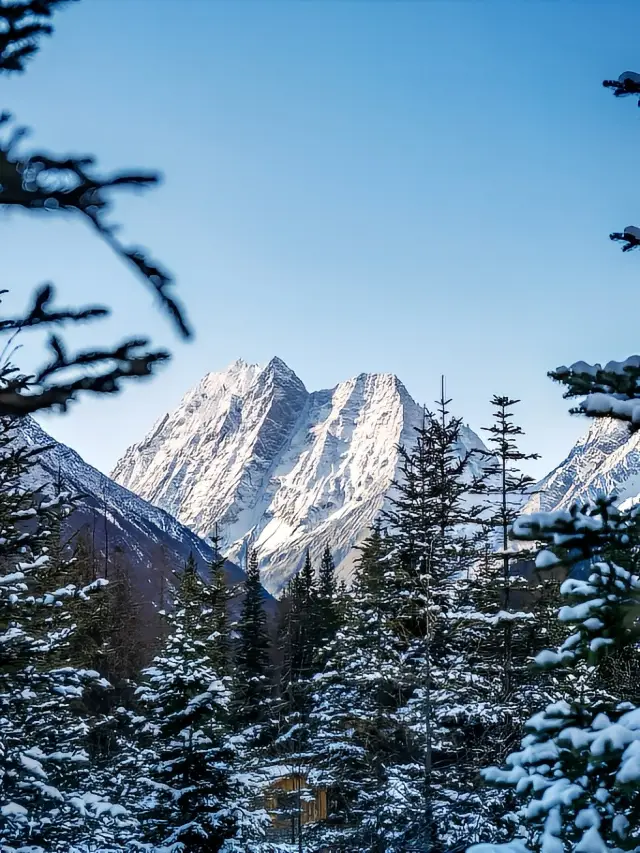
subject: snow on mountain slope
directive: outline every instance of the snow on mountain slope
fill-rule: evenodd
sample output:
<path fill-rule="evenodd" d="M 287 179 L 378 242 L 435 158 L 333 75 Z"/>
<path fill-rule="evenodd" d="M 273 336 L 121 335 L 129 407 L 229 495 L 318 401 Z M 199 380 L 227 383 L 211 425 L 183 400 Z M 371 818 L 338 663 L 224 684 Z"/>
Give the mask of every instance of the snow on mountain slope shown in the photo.
<path fill-rule="evenodd" d="M 592 422 L 586 434 L 578 441 L 564 461 L 537 485 L 536 492 L 527 503 L 523 512 L 542 510 L 547 511 L 568 507 L 575 502 L 594 498 L 599 492 L 616 493 L 620 502 L 635 498 L 640 494 L 640 432 L 631 433 L 629 425 L 618 420 L 599 418 Z"/>
<path fill-rule="evenodd" d="M 366 533 L 385 502 L 398 468 L 397 444 L 413 441 L 413 427 L 421 423 L 422 411 L 395 376 L 388 374 L 362 374 L 328 390 L 309 393 L 295 373 L 276 357 L 263 368 L 238 361 L 222 372 L 208 374 L 196 387 L 187 393 L 175 411 L 164 416 L 141 443 L 130 447 L 111 473 L 114 480 L 169 512 L 201 536 L 209 536 L 217 525 L 229 558 L 242 561 L 249 538 L 258 550 L 264 584 L 271 593 L 278 593 L 300 566 L 307 548 L 317 561 L 326 542 L 330 544 L 342 576 L 347 576 L 353 563 L 353 547 Z M 463 447 L 483 447 L 479 438 L 465 426 L 462 436 Z"/>
<path fill-rule="evenodd" d="M 170 582 L 172 569 L 181 569 L 191 551 L 203 571 L 214 555 L 210 545 L 164 511 L 154 506 L 117 484 L 88 464 L 73 450 L 51 438 L 35 421 L 28 417 L 18 423 L 18 440 L 29 446 L 48 447 L 40 456 L 29 483 L 35 489 L 60 481 L 63 488 L 82 496 L 70 520 L 72 530 L 87 528 L 97 550 L 104 553 L 105 548 L 121 547 L 132 569 L 132 580 L 148 603 L 154 602 L 161 570 L 166 573 Z M 236 566 L 229 562 L 226 567 L 230 583 L 239 583 L 245 575 Z"/>

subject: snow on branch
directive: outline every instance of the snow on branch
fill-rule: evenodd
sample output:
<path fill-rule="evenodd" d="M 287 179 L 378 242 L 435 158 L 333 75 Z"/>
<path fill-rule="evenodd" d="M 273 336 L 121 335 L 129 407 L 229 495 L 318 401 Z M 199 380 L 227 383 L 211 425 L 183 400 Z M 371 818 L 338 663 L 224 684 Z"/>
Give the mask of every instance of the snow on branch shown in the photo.
<path fill-rule="evenodd" d="M 638 105 L 640 107 L 640 74 L 630 71 L 626 71 L 621 74 L 617 80 L 603 80 L 604 87 L 612 90 L 615 97 L 639 96 Z"/>
<path fill-rule="evenodd" d="M 564 398 L 584 397 L 579 405 L 571 409 L 571 414 L 582 414 L 592 417 L 610 417 L 629 422 L 635 430 L 640 426 L 640 356 L 634 355 L 621 362 L 610 361 L 603 367 L 598 363 L 592 365 L 580 360 L 569 367 L 561 366 L 548 374 L 552 379 L 566 386 Z"/>
<path fill-rule="evenodd" d="M 596 559 L 607 552 L 614 542 L 618 549 L 626 552 L 631 547 L 640 516 L 640 507 L 635 507 L 624 511 L 615 505 L 616 495 L 600 495 L 593 501 L 582 505 L 574 504 L 570 509 L 561 509 L 549 512 L 536 512 L 523 515 L 516 519 L 512 528 L 512 539 L 525 541 L 540 542 L 546 546 L 540 553 L 536 562 L 539 568 L 551 568 L 561 563 L 568 567 L 583 561 Z"/>
<path fill-rule="evenodd" d="M 38 50 L 38 37 L 52 34 L 52 27 L 49 21 L 53 12 L 67 4 L 70 0 L 12 0 L 12 2 L 3 4 L 0 10 L 0 73 L 23 72 L 26 61 Z"/>

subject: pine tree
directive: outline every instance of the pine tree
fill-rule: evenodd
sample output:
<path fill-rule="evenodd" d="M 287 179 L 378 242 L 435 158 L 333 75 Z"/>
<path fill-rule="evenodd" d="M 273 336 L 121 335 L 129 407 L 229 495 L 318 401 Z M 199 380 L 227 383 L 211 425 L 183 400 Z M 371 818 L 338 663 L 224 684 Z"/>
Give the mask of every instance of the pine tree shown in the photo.
<path fill-rule="evenodd" d="M 192 853 L 215 853 L 225 844 L 242 844 L 243 836 L 259 829 L 261 815 L 251 813 L 248 790 L 237 770 L 236 750 L 231 734 L 232 723 L 230 715 L 231 694 L 228 684 L 213 667 L 210 657 L 210 630 L 206 583 L 199 577 L 194 558 L 190 555 L 182 574 L 172 613 L 168 615 L 171 631 L 163 651 L 143 673 L 145 681 L 136 691 L 144 714 L 137 722 L 140 732 L 140 819 L 146 840 L 161 849 L 188 851 Z"/>
<path fill-rule="evenodd" d="M 637 655 L 640 605 L 640 530 L 637 510 L 619 511 L 612 498 L 601 497 L 592 505 L 521 517 L 514 526 L 515 535 L 525 540 L 547 543 L 538 560 L 542 563 L 560 562 L 568 568 L 586 560 L 591 564 L 587 580 L 569 577 L 561 587 L 569 602 L 559 610 L 559 620 L 573 631 L 557 651 L 545 650 L 536 657 L 537 667 L 563 672 L 566 695 L 531 717 L 521 749 L 508 757 L 506 769 L 490 768 L 483 773 L 489 783 L 512 787 L 524 801 L 518 814 L 520 825 L 515 842 L 491 848 L 542 851 L 634 850 L 640 843 L 640 708 L 602 690 L 597 680 L 598 670 L 607 660 L 631 650 Z"/>
<path fill-rule="evenodd" d="M 262 723 L 269 717 L 272 688 L 270 675 L 271 665 L 269 650 L 270 644 L 267 628 L 267 619 L 264 607 L 264 592 L 261 585 L 257 554 L 254 549 L 248 555 L 242 610 L 236 629 L 238 635 L 234 695 L 234 717 L 240 729 Z"/>
<path fill-rule="evenodd" d="M 416 430 L 415 446 L 409 451 L 401 449 L 401 474 L 393 501 L 393 510 L 387 514 L 393 548 L 390 558 L 393 565 L 392 581 L 400 607 L 397 630 L 405 645 L 405 654 L 412 667 L 413 688 L 405 707 L 399 710 L 413 745 L 413 765 L 420 768 L 422 805 L 414 829 L 415 842 L 432 851 L 442 844 L 457 844 L 479 821 L 480 802 L 470 793 L 470 782 L 477 771 L 477 753 L 487 727 L 496 721 L 485 697 L 490 690 L 476 670 L 477 622 L 469 617 L 469 587 L 473 569 L 479 558 L 477 530 L 482 509 L 472 501 L 482 473 L 472 451 L 463 447 L 461 420 L 450 415 L 444 389 L 435 413 L 425 411 L 422 426 Z"/>
<path fill-rule="evenodd" d="M 317 625 L 315 645 L 316 658 L 322 661 L 326 647 L 332 640 L 341 623 L 339 591 L 335 571 L 335 563 L 329 545 L 325 545 L 318 574 L 317 587 L 314 598 L 313 607 Z"/>
<path fill-rule="evenodd" d="M 396 632 L 396 600 L 390 584 L 388 562 L 390 546 L 378 522 L 361 548 L 352 591 L 346 602 L 346 618 L 328 647 L 328 657 L 324 670 L 315 677 L 311 718 L 312 732 L 310 747 L 314 769 L 309 781 L 328 788 L 330 809 L 328 822 L 316 830 L 317 840 L 339 850 L 370 851 L 377 853 L 403 848 L 410 839 L 424 805 L 422 795 L 422 763 L 415 764 L 410 733 L 398 712 L 408 698 L 407 665 Z"/>
<path fill-rule="evenodd" d="M 521 732 L 522 725 L 536 694 L 532 690 L 529 663 L 532 633 L 540 631 L 541 606 L 533 613 L 532 598 L 542 604 L 541 596 L 547 585 L 532 591 L 530 579 L 517 576 L 518 562 L 527 556 L 526 550 L 515 554 L 509 547 L 510 529 L 534 480 L 520 470 L 520 463 L 538 458 L 537 454 L 525 454 L 519 449 L 517 441 L 524 431 L 513 420 L 513 408 L 519 401 L 495 394 L 491 401 L 494 411 L 494 424 L 482 429 L 489 434 L 488 449 L 477 452 L 483 463 L 484 475 L 473 490 L 489 499 L 481 524 L 487 535 L 486 548 L 483 558 L 476 568 L 474 580 L 468 587 L 469 603 L 469 626 L 477 652 L 474 663 L 479 699 L 483 697 L 493 710 L 494 722 L 487 729 L 483 744 L 478 743 L 477 767 L 500 755 L 506 755 Z M 500 672 L 501 690 L 495 693 L 495 674 Z"/>
<path fill-rule="evenodd" d="M 216 527 L 212 540 L 214 556 L 209 568 L 212 604 L 211 611 L 211 625 L 212 631 L 210 639 L 211 646 L 210 657 L 216 671 L 223 675 L 229 675 L 231 666 L 230 627 L 229 623 L 228 610 L 231 593 L 227 585 L 225 573 L 225 560 L 221 553 L 221 541 Z"/>
<path fill-rule="evenodd" d="M 483 845 L 481 850 L 536 851 L 547 853 L 635 850 L 640 846 L 640 761 L 640 712 L 637 691 L 633 701 L 623 701 L 607 674 L 611 661 L 638 661 L 639 566 L 640 546 L 637 509 L 617 510 L 614 496 L 599 496 L 594 503 L 549 513 L 535 513 L 521 518 L 513 525 L 516 538 L 547 543 L 536 559 L 539 569 L 587 569 L 588 578 L 567 577 L 560 591 L 570 602 L 559 610 L 559 622 L 573 630 L 556 651 L 544 650 L 535 657 L 538 667 L 558 673 L 567 694 L 530 718 L 521 751 L 508 756 L 506 769 L 491 768 L 484 773 L 489 782 L 510 787 L 526 800 L 518 814 L 520 826 L 513 841 L 505 845 Z M 640 393 L 640 357 L 634 356 L 623 362 L 591 365 L 583 362 L 557 368 L 549 376 L 566 386 L 565 398 L 583 398 L 574 413 L 622 419 L 637 430 Z M 640 75 L 626 71 L 618 80 L 603 82 L 617 96 L 640 93 Z M 623 252 L 640 246 L 640 229 L 632 226 L 610 237 L 623 243 Z"/>
<path fill-rule="evenodd" d="M 493 499 L 489 505 L 490 515 L 483 518 L 483 524 L 493 535 L 491 545 L 497 546 L 498 552 L 486 565 L 481 582 L 483 604 L 495 610 L 497 615 L 501 613 L 508 614 L 502 621 L 501 664 L 503 686 L 502 693 L 503 698 L 510 697 L 514 685 L 514 625 L 516 614 L 512 593 L 512 587 L 522 590 L 525 586 L 524 579 L 512 577 L 513 555 L 509 549 L 509 535 L 511 526 L 518 515 L 525 495 L 530 492 L 534 482 L 533 478 L 521 472 L 520 463 L 537 459 L 539 454 L 525 454 L 519 448 L 516 440 L 524 434 L 522 428 L 513 422 L 514 415 L 512 409 L 520 401 L 504 396 L 494 395 L 491 401 L 494 411 L 494 424 L 482 429 L 489 434 L 489 450 L 480 454 L 484 457 L 486 475 L 483 479 L 480 491 Z M 494 633 L 493 640 L 498 640 Z"/>
<path fill-rule="evenodd" d="M 319 621 L 316 607 L 317 593 L 314 571 L 309 552 L 307 550 L 302 569 L 295 575 L 286 588 L 282 603 L 280 625 L 278 630 L 282 655 L 281 678 L 281 692 L 286 696 L 292 691 L 304 692 L 306 683 L 313 673 L 316 644 Z M 291 705 L 298 707 L 299 702 L 295 701 Z"/>
<path fill-rule="evenodd" d="M 49 561 L 50 523 L 65 516 L 67 496 L 52 486 L 50 495 L 28 489 L 29 475 L 41 449 L 20 446 L 13 420 L 0 417 L 0 572 L 0 700 L 0 845 L 12 850 L 26 844 L 55 853 L 66 851 L 102 827 L 108 836 L 108 827 L 126 820 L 124 808 L 112 806 L 105 791 L 94 787 L 87 745 L 88 724 L 82 699 L 88 689 L 109 688 L 94 671 L 73 667 L 67 661 L 74 627 L 70 605 L 86 601 L 102 585 L 99 581 L 80 588 L 69 582 L 68 563 L 59 549 L 55 547 L 56 560 Z"/>
<path fill-rule="evenodd" d="M 279 615 L 277 635 L 280 658 L 278 696 L 274 704 L 277 726 L 273 739 L 263 751 L 263 766 L 287 767 L 288 773 L 301 780 L 307 773 L 308 757 L 310 687 L 315 670 L 316 637 L 319 623 L 316 608 L 317 583 L 310 554 L 307 549 L 302 567 L 287 586 L 279 604 Z M 301 840 L 302 800 L 311 794 L 299 784 L 293 794 L 284 790 L 277 790 L 279 819 L 291 822 L 291 841 Z"/>

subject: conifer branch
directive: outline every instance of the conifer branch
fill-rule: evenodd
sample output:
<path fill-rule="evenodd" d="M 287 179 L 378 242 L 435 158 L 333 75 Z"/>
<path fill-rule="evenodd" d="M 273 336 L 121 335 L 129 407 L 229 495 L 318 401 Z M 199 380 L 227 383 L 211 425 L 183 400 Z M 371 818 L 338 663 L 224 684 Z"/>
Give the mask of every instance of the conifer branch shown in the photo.
<path fill-rule="evenodd" d="M 38 49 L 38 41 L 41 36 L 51 35 L 53 29 L 49 21 L 53 13 L 71 1 L 69 0 L 7 0 L 0 7 L 0 73 L 24 72 L 26 62 Z"/>
<path fill-rule="evenodd" d="M 603 80 L 603 86 L 613 91 L 614 97 L 640 96 L 640 77 L 639 73 L 627 71 L 620 75 L 617 80 Z M 640 106 L 640 97 L 637 105 Z"/>
<path fill-rule="evenodd" d="M 57 157 L 40 152 L 23 154 L 18 151 L 19 144 L 29 131 L 23 127 L 16 127 L 0 141 L 0 207 L 15 207 L 37 212 L 78 214 L 89 223 L 112 249 L 155 293 L 164 309 L 169 313 L 183 337 L 188 338 L 191 334 L 182 308 L 170 292 L 173 282 L 171 275 L 139 248 L 125 246 L 116 236 L 117 226 L 106 221 L 112 207 L 111 191 L 119 189 L 142 190 L 157 185 L 160 179 L 158 173 L 122 172 L 109 176 L 100 175 L 95 172 L 95 158 L 86 155 L 78 156 Z M 10 123 L 11 115 L 5 112 L 0 115 L 0 127 Z"/>
<path fill-rule="evenodd" d="M 114 393 L 120 390 L 122 379 L 150 376 L 157 364 L 168 359 L 168 353 L 161 351 L 148 351 L 146 339 L 131 339 L 111 348 L 89 350 L 68 354 L 61 338 L 52 334 L 48 341 L 53 357 L 33 374 L 23 374 L 6 362 L 0 365 L 0 415 L 22 416 L 52 408 L 66 411 L 68 405 L 82 393 Z M 90 321 L 108 315 L 108 310 L 100 306 L 91 306 L 81 309 L 49 308 L 55 292 L 51 284 L 46 284 L 36 293 L 32 306 L 23 317 L 8 318 L 0 321 L 0 333 L 12 333 L 3 353 L 5 358 L 9 345 L 22 330 L 76 322 Z"/>
<path fill-rule="evenodd" d="M 184 338 L 191 335 L 183 310 L 172 294 L 173 278 L 164 268 L 138 247 L 126 245 L 117 237 L 117 226 L 108 219 L 113 203 L 113 192 L 122 189 L 144 190 L 160 183 L 156 172 L 120 172 L 108 175 L 98 172 L 93 156 L 78 155 L 58 156 L 40 151 L 23 152 L 21 145 L 29 130 L 14 124 L 8 111 L 0 114 L 0 208 L 16 209 L 45 214 L 75 214 L 85 221 L 114 252 L 153 292 Z M 118 391 L 124 379 L 151 375 L 155 365 L 169 357 L 167 353 L 148 351 L 146 340 L 134 338 L 116 346 L 68 355 L 61 339 L 53 334 L 48 340 L 54 357 L 32 375 L 27 376 L 8 366 L 12 345 L 19 332 L 28 329 L 104 318 L 110 312 L 100 305 L 61 309 L 50 308 L 54 288 L 49 283 L 38 290 L 29 311 L 22 317 L 0 319 L 0 332 L 10 335 L 0 357 L 0 415 L 23 415 L 50 408 L 65 409 L 81 392 L 112 393 Z M 0 0 L 0 73 L 20 73 L 25 70 L 27 61 L 38 50 L 41 37 L 52 34 L 51 16 L 73 0 Z"/>

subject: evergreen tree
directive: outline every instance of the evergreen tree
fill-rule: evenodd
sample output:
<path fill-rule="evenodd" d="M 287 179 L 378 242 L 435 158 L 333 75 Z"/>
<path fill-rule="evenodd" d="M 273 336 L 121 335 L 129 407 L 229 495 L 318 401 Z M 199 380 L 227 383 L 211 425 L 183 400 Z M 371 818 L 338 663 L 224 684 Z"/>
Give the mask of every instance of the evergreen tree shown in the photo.
<path fill-rule="evenodd" d="M 310 748 L 314 769 L 309 781 L 328 789 L 330 812 L 327 822 L 316 830 L 318 845 L 327 844 L 338 850 L 371 851 L 376 853 L 404 849 L 412 837 L 424 805 L 422 761 L 414 762 L 415 745 L 411 743 L 411 734 L 399 712 L 407 699 L 411 688 L 402 644 L 396 634 L 397 603 L 390 583 L 388 559 L 390 546 L 378 523 L 362 546 L 351 594 L 347 597 L 345 622 L 328 646 L 328 659 L 323 670 L 314 680 Z"/>
<path fill-rule="evenodd" d="M 43 848 L 52 853 L 67 851 L 97 832 L 100 821 L 108 837 L 107 828 L 126 820 L 123 808 L 111 805 L 105 791 L 94 785 L 87 746 L 88 725 L 82 700 L 87 688 L 108 687 L 95 672 L 67 664 L 70 642 L 75 629 L 69 605 L 85 601 L 102 585 L 99 581 L 81 588 L 69 583 L 68 564 L 56 546 L 57 559 L 49 561 L 50 522 L 65 516 L 67 496 L 51 487 L 51 496 L 30 490 L 27 484 L 41 449 L 20 446 L 12 419 L 0 418 L 0 617 L 0 845 L 12 850 L 29 843 L 34 851 Z"/>
<path fill-rule="evenodd" d="M 242 610 L 236 629 L 238 637 L 237 646 L 234 697 L 234 717 L 240 729 L 264 722 L 269 715 L 272 686 L 270 675 L 271 665 L 269 650 L 270 645 L 267 627 L 267 619 L 264 607 L 264 592 L 261 585 L 257 554 L 254 549 L 248 555 Z"/>
<path fill-rule="evenodd" d="M 413 744 L 413 764 L 421 769 L 423 805 L 414 828 L 417 843 L 432 851 L 442 844 L 455 844 L 470 831 L 470 826 L 484 823 L 479 818 L 480 803 L 468 794 L 477 768 L 478 749 L 488 727 L 496 723 L 488 701 L 490 689 L 476 667 L 478 623 L 469 617 L 469 587 L 474 567 L 479 558 L 477 530 L 482 509 L 472 501 L 483 473 L 473 451 L 465 449 L 462 439 L 462 420 L 450 415 L 444 390 L 435 413 L 425 411 L 422 426 L 416 430 L 416 441 L 411 451 L 401 450 L 401 476 L 396 486 L 392 511 L 387 514 L 393 548 L 390 558 L 394 568 L 392 579 L 400 606 L 397 629 L 404 642 L 407 659 L 411 664 L 414 690 L 400 713 Z"/>
<path fill-rule="evenodd" d="M 316 608 L 317 589 L 309 551 L 307 550 L 302 569 L 295 575 L 286 588 L 282 604 L 279 630 L 280 646 L 282 654 L 281 679 L 281 692 L 285 697 L 297 691 L 301 696 L 304 692 L 306 683 L 313 673 L 316 638 L 318 627 L 318 614 Z M 298 701 L 291 701 L 292 706 L 298 707 Z"/>
<path fill-rule="evenodd" d="M 225 560 L 221 553 L 221 544 L 216 527 L 212 540 L 214 552 L 214 557 L 210 565 L 211 609 L 210 623 L 212 630 L 210 639 L 211 647 L 210 655 L 212 663 L 217 672 L 223 675 L 229 675 L 231 667 L 230 631 L 228 609 L 231 593 L 227 585 L 225 571 Z"/>
<path fill-rule="evenodd" d="M 543 597 L 548 588 L 545 583 L 532 591 L 531 580 L 518 576 L 518 565 L 528 554 L 524 550 L 514 554 L 509 542 L 510 529 L 534 480 L 520 471 L 520 463 L 538 458 L 537 454 L 525 454 L 518 447 L 518 440 L 523 434 L 521 427 L 514 423 L 513 407 L 520 401 L 495 394 L 491 401 L 494 411 L 494 423 L 483 430 L 488 433 L 489 450 L 477 451 L 483 462 L 484 474 L 475 491 L 487 497 L 488 503 L 482 518 L 482 526 L 488 535 L 484 557 L 476 568 L 474 580 L 469 586 L 469 621 L 475 628 L 475 672 L 486 691 L 484 697 L 490 703 L 495 715 L 495 723 L 487 729 L 483 750 L 485 754 L 478 757 L 479 766 L 499 755 L 506 755 L 519 735 L 533 699 L 529 664 L 532 635 L 540 631 L 542 610 L 548 603 Z M 500 672 L 501 690 L 496 694 L 494 678 Z M 540 604 L 534 614 L 533 600 Z"/>
<path fill-rule="evenodd" d="M 483 845 L 482 850 L 531 850 L 544 852 L 636 850 L 640 845 L 640 801 L 639 722 L 638 695 L 621 697 L 619 684 L 611 683 L 611 663 L 637 661 L 640 590 L 638 567 L 640 548 L 637 509 L 620 510 L 615 507 L 615 496 L 599 496 L 594 503 L 550 513 L 534 513 L 514 523 L 514 536 L 529 541 L 541 541 L 547 544 L 535 560 L 539 569 L 587 570 L 587 580 L 569 576 L 560 589 L 570 602 L 559 610 L 559 622 L 573 630 L 556 651 L 544 650 L 535 657 L 538 667 L 559 673 L 566 692 L 563 700 L 554 702 L 529 720 L 521 751 L 508 756 L 506 769 L 492 768 L 484 773 L 489 782 L 510 787 L 526 800 L 518 814 L 519 827 L 514 840 L 505 845 Z M 595 417 L 616 417 L 638 428 L 640 357 L 634 356 L 623 362 L 590 365 L 582 361 L 555 369 L 549 376 L 566 386 L 565 398 L 583 398 L 573 412 Z M 603 82 L 617 96 L 640 93 L 640 75 L 626 71 L 618 80 Z M 632 226 L 610 237 L 623 243 L 623 252 L 640 246 L 640 229 Z"/>
<path fill-rule="evenodd" d="M 339 593 L 335 570 L 335 563 L 329 545 L 325 545 L 318 574 L 317 587 L 314 598 L 313 607 L 317 624 L 316 641 L 316 657 L 322 660 L 326 647 L 332 640 L 341 623 Z"/>
<path fill-rule="evenodd" d="M 514 526 L 514 534 L 526 540 L 548 543 L 539 558 L 542 563 L 560 562 L 568 567 L 587 560 L 591 571 L 586 581 L 571 577 L 562 584 L 562 593 L 569 601 L 559 612 L 559 620 L 573 630 L 557 651 L 545 650 L 536 657 L 537 667 L 563 672 L 566 695 L 529 719 L 521 750 L 508 756 L 506 769 L 490 768 L 483 773 L 488 782 L 513 788 L 523 800 L 515 842 L 493 848 L 541 851 L 635 850 L 640 843 L 640 709 L 633 703 L 602 691 L 597 678 L 598 669 L 609 659 L 631 650 L 636 654 L 640 635 L 638 617 L 640 610 L 640 540 L 637 510 L 621 511 L 615 508 L 612 498 L 601 497 L 592 505 L 521 517 Z"/>
<path fill-rule="evenodd" d="M 252 813 L 249 807 L 249 793 L 237 769 L 236 749 L 231 734 L 230 704 L 231 696 L 228 684 L 214 669 L 209 656 L 210 640 L 209 610 L 205 582 L 199 577 L 194 558 L 190 555 L 181 578 L 172 613 L 168 617 L 172 629 L 165 647 L 144 672 L 145 681 L 137 691 L 144 716 L 137 721 L 140 732 L 140 818 L 145 839 L 159 849 L 201 853 L 215 853 L 225 845 L 242 844 L 244 835 L 259 829 L 261 815 Z"/>
<path fill-rule="evenodd" d="M 317 583 L 309 551 L 307 550 L 302 567 L 287 586 L 279 604 L 278 647 L 280 654 L 279 693 L 275 708 L 277 715 L 277 731 L 273 740 L 264 752 L 264 766 L 286 767 L 289 773 L 302 781 L 308 770 L 309 757 L 308 753 L 310 690 L 316 664 L 316 644 L 319 621 L 316 607 Z M 279 819 L 291 821 L 291 841 L 301 838 L 302 801 L 311 793 L 303 789 L 301 782 L 292 793 L 284 790 L 277 790 Z"/>

